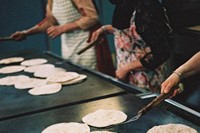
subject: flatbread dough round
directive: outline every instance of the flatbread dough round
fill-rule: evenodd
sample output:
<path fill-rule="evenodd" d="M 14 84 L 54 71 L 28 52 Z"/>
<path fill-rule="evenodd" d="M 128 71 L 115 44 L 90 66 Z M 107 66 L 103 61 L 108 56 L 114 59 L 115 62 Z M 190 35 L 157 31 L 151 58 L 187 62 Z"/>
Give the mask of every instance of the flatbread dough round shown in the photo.
<path fill-rule="evenodd" d="M 30 77 L 23 75 L 19 75 L 17 76 L 8 76 L 0 79 L 0 85 L 7 85 L 5 86 L 13 85 L 18 82 L 20 82 L 24 80 L 26 80 Z"/>
<path fill-rule="evenodd" d="M 36 87 L 34 87 L 34 88 L 29 90 L 28 92 L 32 95 L 44 95 L 56 93 L 60 91 L 62 87 L 63 86 L 59 83 L 55 83 L 51 84 L 48 84 Z"/>
<path fill-rule="evenodd" d="M 54 67 L 56 68 L 48 68 L 44 71 L 45 70 L 36 71 L 34 74 L 35 77 L 46 78 L 55 74 L 56 73 L 61 72 L 65 72 L 66 70 L 62 68 Z"/>
<path fill-rule="evenodd" d="M 19 72 L 24 70 L 26 68 L 23 66 L 16 65 L 14 66 L 7 66 L 0 69 L 0 73 L 5 74 L 7 74 Z"/>
<path fill-rule="evenodd" d="M 27 89 L 36 87 L 41 86 L 47 84 L 47 81 L 43 79 L 31 78 L 24 80 L 20 82 L 15 83 L 14 87 L 15 85 L 15 88 L 20 89 Z"/>
<path fill-rule="evenodd" d="M 71 122 L 67 123 L 60 123 L 52 125 L 43 130 L 42 133 L 90 133 L 90 129 L 88 125 L 79 123 Z"/>
<path fill-rule="evenodd" d="M 154 127 L 147 131 L 147 133 L 198 133 L 196 130 L 188 126 L 181 124 L 168 124 L 166 125 L 154 126 Z"/>
<path fill-rule="evenodd" d="M 8 64 L 21 62 L 25 59 L 22 57 L 11 57 L 9 58 L 1 59 L 0 62 L 0 64 Z"/>
<path fill-rule="evenodd" d="M 78 83 L 82 82 L 83 80 L 87 78 L 87 76 L 82 74 L 81 73 L 78 77 L 72 80 L 60 83 L 63 85 L 66 85 Z"/>
<path fill-rule="evenodd" d="M 64 82 L 75 79 L 76 78 L 80 75 L 79 74 L 75 72 L 58 72 L 60 73 L 56 73 L 48 77 L 47 76 L 47 81 L 50 83 L 59 83 Z"/>
<path fill-rule="evenodd" d="M 38 71 L 46 71 L 46 70 L 56 67 L 52 64 L 44 64 L 40 65 L 30 66 L 24 69 L 25 72 L 34 73 Z"/>
<path fill-rule="evenodd" d="M 39 65 L 43 64 L 47 62 L 47 60 L 42 58 L 38 58 L 36 59 L 32 59 L 26 60 L 22 62 L 21 63 L 22 66 L 30 66 Z"/>
<path fill-rule="evenodd" d="M 120 123 L 124 122 L 127 118 L 127 116 L 124 112 L 116 110 L 110 110 L 100 109 L 87 115 L 82 118 L 82 121 L 87 124 L 94 127 L 104 127 Z"/>

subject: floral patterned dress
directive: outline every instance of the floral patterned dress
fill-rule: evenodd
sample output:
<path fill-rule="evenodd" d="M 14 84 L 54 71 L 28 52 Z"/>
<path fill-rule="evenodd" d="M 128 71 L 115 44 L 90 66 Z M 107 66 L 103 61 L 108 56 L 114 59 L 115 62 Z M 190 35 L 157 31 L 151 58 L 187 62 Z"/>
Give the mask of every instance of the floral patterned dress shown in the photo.
<path fill-rule="evenodd" d="M 137 34 L 134 20 L 135 16 L 135 12 L 134 12 L 130 23 L 130 27 L 127 29 L 120 30 L 116 29 L 114 33 L 115 44 L 117 59 L 117 68 L 119 68 L 124 64 L 131 62 L 135 60 L 140 60 L 145 54 L 150 52 L 151 48 L 145 42 L 141 37 L 141 36 Z M 132 70 L 127 76 L 127 82 L 133 85 L 135 85 L 141 88 L 147 89 L 153 92 L 159 92 L 160 90 L 160 86 L 164 79 L 165 68 L 164 65 L 162 65 L 155 70 L 154 71 L 145 69 L 141 70 Z"/>

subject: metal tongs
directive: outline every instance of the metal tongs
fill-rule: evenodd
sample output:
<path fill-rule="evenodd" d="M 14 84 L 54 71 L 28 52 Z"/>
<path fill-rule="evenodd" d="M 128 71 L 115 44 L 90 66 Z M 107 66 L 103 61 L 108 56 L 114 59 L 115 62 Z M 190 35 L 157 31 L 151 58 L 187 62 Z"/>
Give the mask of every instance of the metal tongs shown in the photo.
<path fill-rule="evenodd" d="M 176 88 L 178 87 L 173 87 L 169 93 L 165 94 L 166 93 L 161 94 L 153 100 L 147 105 L 140 110 L 138 111 L 137 115 L 122 123 L 110 125 L 111 126 L 102 127 L 102 129 L 107 129 L 112 128 L 116 126 L 123 125 L 137 120 L 142 116 L 148 112 L 153 108 L 160 104 L 162 102 L 166 99 L 170 98 L 172 95 L 175 89 Z"/>
<path fill-rule="evenodd" d="M 7 41 L 12 41 L 14 39 L 11 37 L 0 37 L 0 42 Z"/>

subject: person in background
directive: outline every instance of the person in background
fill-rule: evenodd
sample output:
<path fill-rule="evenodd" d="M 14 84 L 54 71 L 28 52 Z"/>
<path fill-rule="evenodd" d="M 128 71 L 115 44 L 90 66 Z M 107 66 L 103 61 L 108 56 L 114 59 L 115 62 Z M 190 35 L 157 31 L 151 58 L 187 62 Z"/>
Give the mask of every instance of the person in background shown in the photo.
<path fill-rule="evenodd" d="M 96 69 L 107 74 L 112 75 L 112 70 L 114 74 L 114 68 L 111 60 L 111 56 L 108 48 L 108 44 L 105 44 L 107 48 L 106 55 L 109 63 L 107 64 L 101 62 L 97 64 L 99 57 L 97 59 L 96 55 L 95 48 L 91 48 L 79 56 L 76 52 L 88 45 L 88 41 L 90 33 L 93 29 L 99 25 L 98 15 L 94 4 L 92 0 L 86 0 L 82 1 L 78 0 L 48 0 L 46 11 L 46 18 L 38 24 L 31 28 L 23 31 L 18 31 L 11 35 L 14 40 L 19 41 L 24 40 L 28 36 L 39 33 L 43 32 L 47 33 L 49 37 L 54 38 L 61 35 L 61 49 L 62 57 L 80 65 L 94 69 Z M 107 66 L 106 68 L 101 66 L 103 65 Z M 106 43 L 105 41 L 102 43 Z"/>
<path fill-rule="evenodd" d="M 114 34 L 115 46 L 116 49 L 117 63 L 116 77 L 119 79 L 142 88 L 148 89 L 153 92 L 160 92 L 160 85 L 164 79 L 164 67 L 163 63 L 167 60 L 170 54 L 169 40 L 172 30 L 168 23 L 168 19 L 164 8 L 159 0 L 110 0 L 111 3 L 116 5 L 113 14 L 112 25 L 105 25 L 100 28 L 95 32 L 93 33 L 92 38 L 93 41 L 97 39 L 100 35 L 106 33 L 110 33 Z"/>
<path fill-rule="evenodd" d="M 196 74 L 200 72 L 200 52 L 197 53 L 186 62 L 175 70 L 161 85 L 161 93 L 169 93 L 172 88 L 177 86 L 181 81 L 184 78 L 186 78 Z M 177 95 L 181 91 L 183 91 L 179 89 L 175 89 L 173 96 Z"/>

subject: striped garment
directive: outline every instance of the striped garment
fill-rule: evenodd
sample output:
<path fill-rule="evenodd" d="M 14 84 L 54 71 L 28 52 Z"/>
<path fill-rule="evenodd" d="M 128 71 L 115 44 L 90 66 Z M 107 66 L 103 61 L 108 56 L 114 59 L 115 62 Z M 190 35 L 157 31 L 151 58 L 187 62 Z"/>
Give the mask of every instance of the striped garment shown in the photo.
<path fill-rule="evenodd" d="M 91 48 L 82 54 L 81 55 L 77 55 L 76 52 L 78 51 L 87 45 L 88 45 L 87 41 L 89 36 L 89 31 L 85 31 L 80 29 L 81 30 L 76 30 L 62 34 L 61 36 L 61 40 L 62 46 L 61 44 L 62 53 L 62 57 L 66 59 L 68 59 L 73 62 L 84 66 L 87 67 L 94 69 L 96 68 L 96 57 L 94 48 Z M 67 23 L 72 22 L 80 18 L 82 16 L 81 15 L 74 6 L 71 0 L 54 0 L 53 3 L 52 11 L 53 15 L 57 20 L 59 24 L 59 25 L 63 25 Z"/>

